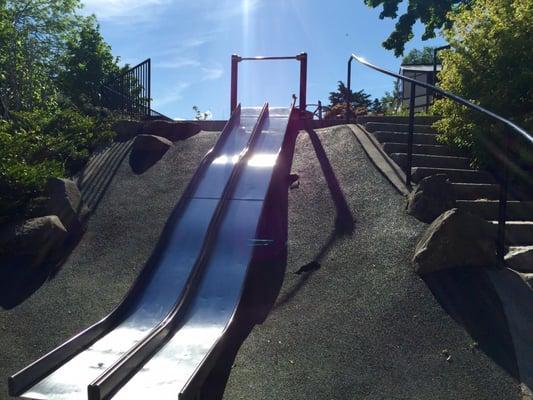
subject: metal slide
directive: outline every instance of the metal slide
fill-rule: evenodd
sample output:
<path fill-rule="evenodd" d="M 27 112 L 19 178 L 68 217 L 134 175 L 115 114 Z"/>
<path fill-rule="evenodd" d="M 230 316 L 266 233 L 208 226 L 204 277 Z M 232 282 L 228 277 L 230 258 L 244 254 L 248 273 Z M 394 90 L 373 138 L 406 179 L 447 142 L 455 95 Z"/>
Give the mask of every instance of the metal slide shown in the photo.
<path fill-rule="evenodd" d="M 185 311 L 176 321 L 167 321 L 174 328 L 169 328 L 158 339 L 154 332 L 156 346 L 154 352 L 135 374 L 122 386 L 124 382 L 110 391 L 111 386 L 94 398 L 106 398 L 106 393 L 113 393 L 113 399 L 143 399 L 152 398 L 162 400 L 188 397 L 195 394 L 195 378 L 216 348 L 232 320 L 238 307 L 255 246 L 265 246 L 265 239 L 256 237 L 267 195 L 278 159 L 288 128 L 288 124 L 292 110 L 288 108 L 277 108 L 270 111 L 264 122 L 261 132 L 248 155 L 244 157 L 245 164 L 226 206 L 208 256 L 205 261 L 205 269 Z M 92 388 L 105 387 L 108 382 L 116 383 L 112 373 L 93 383 Z M 132 372 L 125 362 L 122 377 Z M 231 163 L 229 159 L 223 158 L 220 163 Z M 152 347 L 147 340 L 143 346 Z M 120 368 L 116 372 L 120 377 Z"/>
<path fill-rule="evenodd" d="M 157 394 L 162 389 L 173 399 L 181 388 L 169 383 L 188 379 L 201 362 L 212 341 L 222 334 L 226 320 L 230 319 L 237 302 L 253 247 L 254 232 L 269 182 L 268 178 L 285 132 L 289 113 L 288 109 L 269 117 L 264 123 L 268 130 L 261 133 L 260 113 L 266 114 L 265 109 L 237 107 L 213 149 L 207 154 L 166 225 L 161 238 L 152 256 L 124 300 L 110 315 L 19 372 L 9 379 L 10 395 L 25 399 L 48 399 L 65 400 L 86 399 L 88 385 L 125 357 L 155 329 L 168 326 L 172 311 L 183 310 L 189 297 L 194 295 L 181 328 L 170 342 L 154 355 L 154 362 L 160 366 L 162 354 L 165 359 L 171 353 L 172 366 L 165 363 L 160 373 L 172 375 L 167 385 L 161 385 L 161 374 L 152 382 L 153 376 L 146 375 L 151 361 L 117 394 L 116 398 L 164 398 Z M 196 269 L 200 287 L 188 294 L 191 275 Z M 198 264 L 208 248 L 212 249 L 204 266 Z M 229 198 L 231 185 L 233 197 L 223 208 L 221 198 Z M 251 141 L 255 141 L 254 154 L 246 156 Z M 242 170 L 237 183 L 235 171 L 238 167 Z M 144 387 L 140 393 L 131 394 L 139 386 Z M 187 367 L 182 367 L 178 360 L 186 360 Z"/>

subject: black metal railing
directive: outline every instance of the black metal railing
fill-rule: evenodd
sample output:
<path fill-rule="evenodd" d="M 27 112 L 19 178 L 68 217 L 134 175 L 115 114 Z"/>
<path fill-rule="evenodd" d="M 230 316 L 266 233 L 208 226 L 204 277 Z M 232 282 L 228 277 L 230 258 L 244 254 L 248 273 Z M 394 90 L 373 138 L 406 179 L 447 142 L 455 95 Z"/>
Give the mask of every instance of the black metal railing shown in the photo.
<path fill-rule="evenodd" d="M 296 60 L 300 62 L 300 70 L 299 109 L 302 114 L 305 110 L 306 106 L 307 80 L 307 53 L 301 53 L 295 56 L 274 56 L 266 57 L 262 56 L 252 57 L 242 57 L 235 54 L 231 56 L 231 84 L 230 107 L 230 112 L 233 112 L 237 105 L 238 74 L 238 64 L 242 61 L 256 61 L 279 60 Z"/>
<path fill-rule="evenodd" d="M 165 119 L 171 119 L 151 109 L 151 61 L 149 58 L 102 85 L 101 95 L 102 97 L 102 104 L 107 108 L 124 115 L 137 119 L 143 119 L 151 117 L 155 117 Z"/>
<path fill-rule="evenodd" d="M 314 111 L 312 112 L 313 116 L 313 118 L 315 117 L 320 121 L 322 121 L 324 116 L 324 112 L 327 111 L 328 107 L 323 106 L 321 101 L 320 100 L 316 103 L 318 104 L 307 104 L 307 108 L 311 107 L 315 107 Z"/>
<path fill-rule="evenodd" d="M 363 65 L 384 74 L 409 82 L 411 83 L 410 91 L 411 95 L 409 109 L 407 155 L 407 159 L 405 183 L 407 187 L 411 188 L 413 149 L 414 117 L 415 107 L 415 96 L 413 96 L 417 85 L 430 90 L 457 103 L 483 114 L 503 125 L 506 129 L 504 151 L 504 158 L 502 163 L 503 173 L 501 174 L 500 185 L 498 220 L 498 229 L 497 250 L 499 259 L 503 262 L 505 254 L 505 234 L 507 215 L 507 202 L 509 187 L 509 172 L 511 163 L 511 158 L 510 145 L 512 137 L 519 138 L 529 145 L 533 152 L 533 136 L 524 129 L 509 120 L 498 115 L 456 95 L 439 88 L 433 85 L 415 80 L 390 71 L 372 64 L 367 61 L 363 58 L 352 54 L 348 61 L 347 85 L 348 93 L 350 93 L 351 83 L 351 69 L 352 61 L 354 60 Z M 348 122 L 351 120 L 348 111 L 346 117 Z M 349 105 L 347 100 L 347 109 Z"/>

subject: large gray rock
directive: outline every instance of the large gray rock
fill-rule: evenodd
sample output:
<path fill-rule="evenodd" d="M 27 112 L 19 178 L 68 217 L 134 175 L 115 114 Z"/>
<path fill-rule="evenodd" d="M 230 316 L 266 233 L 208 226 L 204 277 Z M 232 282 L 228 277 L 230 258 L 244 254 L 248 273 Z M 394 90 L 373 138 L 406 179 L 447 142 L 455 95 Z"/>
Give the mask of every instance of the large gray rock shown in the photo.
<path fill-rule="evenodd" d="M 124 141 L 129 139 L 141 133 L 143 128 L 143 123 L 139 121 L 125 120 L 120 120 L 115 122 L 112 126 L 112 128 L 117 134 L 116 140 L 120 141 Z"/>
<path fill-rule="evenodd" d="M 84 228 L 84 224 L 89 213 L 89 209 L 84 204 L 79 190 L 75 182 L 70 179 L 55 178 L 49 178 L 45 187 L 45 193 L 49 200 L 46 209 L 46 214 L 51 215 L 57 215 L 68 232 L 75 234 L 80 233 Z"/>
<path fill-rule="evenodd" d="M 506 256 L 505 259 L 506 264 L 511 268 L 518 271 L 528 273 L 533 273 L 533 246 L 526 246 L 520 247 L 512 248 Z"/>
<path fill-rule="evenodd" d="M 436 174 L 425 178 L 421 180 L 415 190 L 410 193 L 408 197 L 407 212 L 423 222 L 430 223 L 434 221 L 439 216 L 444 212 L 455 207 L 455 196 L 453 186 L 446 174 Z"/>
<path fill-rule="evenodd" d="M 459 267 L 488 267 L 498 265 L 496 250 L 497 227 L 476 216 L 455 208 L 445 212 L 430 225 L 417 244 L 413 261 L 416 273 L 423 275 L 436 271 Z"/>
<path fill-rule="evenodd" d="M 130 155 L 130 165 L 133 171 L 138 174 L 144 172 L 162 158 L 167 151 L 173 144 L 172 142 L 165 138 L 153 135 L 141 134 L 136 137 Z"/>
<path fill-rule="evenodd" d="M 0 246 L 4 251 L 6 255 L 23 259 L 33 266 L 39 264 L 55 251 L 61 248 L 68 236 L 68 232 L 57 216 L 53 215 L 34 218 L 18 223 L 12 223 L 2 227 L 0 230 Z"/>
<path fill-rule="evenodd" d="M 184 140 L 200 132 L 201 128 L 198 124 L 191 122 L 184 122 L 160 120 L 144 121 L 143 132 L 145 134 L 156 135 L 172 141 Z"/>

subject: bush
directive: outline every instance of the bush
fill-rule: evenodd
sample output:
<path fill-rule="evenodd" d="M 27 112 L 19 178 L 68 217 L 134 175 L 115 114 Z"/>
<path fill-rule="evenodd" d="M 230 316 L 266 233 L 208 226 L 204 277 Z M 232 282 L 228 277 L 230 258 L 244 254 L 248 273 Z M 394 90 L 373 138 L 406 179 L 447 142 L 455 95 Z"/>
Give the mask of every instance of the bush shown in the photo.
<path fill-rule="evenodd" d="M 531 23 L 533 19 L 533 2 L 520 0 L 477 0 L 469 7 L 463 6 L 449 16 L 453 25 L 443 33 L 453 48 L 442 52 L 443 70 L 439 75 L 441 87 L 472 101 L 511 120 L 529 130 L 533 129 L 533 88 L 530 84 L 533 80 L 533 29 Z M 503 131 L 502 126 L 477 112 L 468 109 L 448 99 L 440 99 L 435 102 L 433 110 L 443 118 L 434 125 L 441 134 L 441 141 L 473 152 L 477 163 L 489 167 L 494 165 L 497 154 L 503 146 L 503 136 L 509 133 Z M 518 155 L 523 160 L 531 157 L 519 143 L 513 143 Z"/>
<path fill-rule="evenodd" d="M 59 177 L 72 176 L 82 168 L 92 153 L 97 147 L 110 141 L 114 134 L 111 130 L 112 117 L 100 118 L 87 116 L 74 109 L 66 109 L 46 112 L 40 111 L 14 113 L 12 121 L 0 121 L 0 217 L 10 217 L 26 213 L 29 203 L 41 194 L 48 177 Z"/>
<path fill-rule="evenodd" d="M 344 120 L 346 117 L 346 111 L 347 107 L 345 103 L 339 103 L 330 107 L 326 113 L 324 119 L 327 120 Z M 351 119 L 354 120 L 358 116 L 367 115 L 368 110 L 365 106 L 353 107 L 352 105 L 348 105 L 348 111 Z"/>

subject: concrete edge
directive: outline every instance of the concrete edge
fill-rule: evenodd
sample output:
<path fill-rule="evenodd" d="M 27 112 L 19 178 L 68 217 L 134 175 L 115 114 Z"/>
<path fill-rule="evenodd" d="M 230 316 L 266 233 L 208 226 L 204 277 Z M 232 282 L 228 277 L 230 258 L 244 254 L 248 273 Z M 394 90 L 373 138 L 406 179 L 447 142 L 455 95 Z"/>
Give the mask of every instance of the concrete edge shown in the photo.
<path fill-rule="evenodd" d="M 363 128 L 360 125 L 350 124 L 348 126 L 363 148 L 365 152 L 372 162 L 376 167 L 396 189 L 402 195 L 407 196 L 410 192 L 409 188 L 405 185 L 405 174 L 385 152 L 375 138 Z"/>

